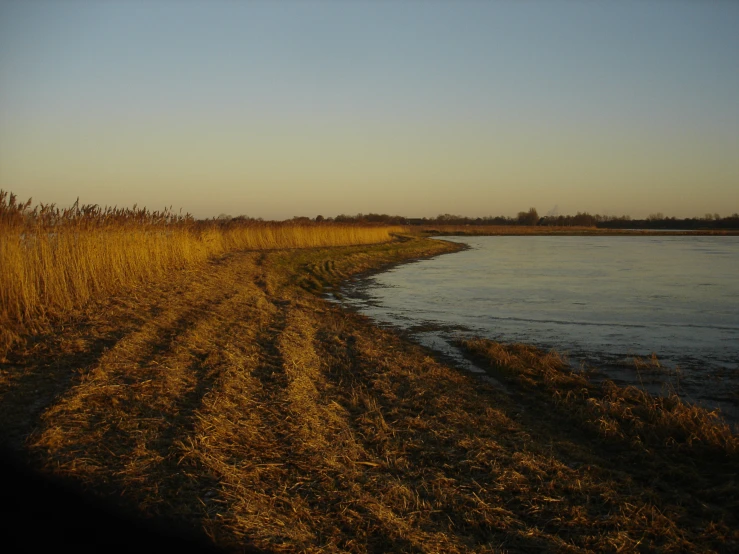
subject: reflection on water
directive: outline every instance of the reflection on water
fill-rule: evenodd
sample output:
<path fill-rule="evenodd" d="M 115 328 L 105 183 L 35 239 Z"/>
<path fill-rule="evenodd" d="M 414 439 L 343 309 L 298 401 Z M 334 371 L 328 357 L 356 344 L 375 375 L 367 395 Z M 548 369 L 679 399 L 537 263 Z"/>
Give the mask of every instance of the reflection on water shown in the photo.
<path fill-rule="evenodd" d="M 613 237 L 498 236 L 446 238 L 470 245 L 468 250 L 399 266 L 387 272 L 355 280 L 343 289 L 344 302 L 378 321 L 409 330 L 425 343 L 435 340 L 448 351 L 451 336 L 477 335 L 505 342 L 523 342 L 567 352 L 572 362 L 605 366 L 615 379 L 649 381 L 650 375 L 634 375 L 633 357 L 656 354 L 664 366 L 680 368 L 683 391 L 714 405 L 739 402 L 739 278 L 739 237 L 693 236 Z"/>

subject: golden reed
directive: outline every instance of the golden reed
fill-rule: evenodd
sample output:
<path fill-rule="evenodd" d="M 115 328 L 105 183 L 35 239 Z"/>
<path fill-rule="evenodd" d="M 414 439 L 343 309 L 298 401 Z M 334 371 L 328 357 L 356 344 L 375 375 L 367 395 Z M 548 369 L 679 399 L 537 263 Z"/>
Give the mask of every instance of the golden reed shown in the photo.
<path fill-rule="evenodd" d="M 157 278 L 173 269 L 182 268 L 234 250 L 252 250 L 357 245 L 391 241 L 393 233 L 403 231 L 401 227 L 364 226 L 324 223 L 261 222 L 252 220 L 198 221 L 188 214 L 183 216 L 168 209 L 152 212 L 144 208 L 116 208 L 74 204 L 71 208 L 61 209 L 52 204 L 31 205 L 31 200 L 19 203 L 15 195 L 0 190 L 0 356 L 20 334 L 36 329 L 50 317 L 63 315 L 93 299 L 103 297 Z"/>

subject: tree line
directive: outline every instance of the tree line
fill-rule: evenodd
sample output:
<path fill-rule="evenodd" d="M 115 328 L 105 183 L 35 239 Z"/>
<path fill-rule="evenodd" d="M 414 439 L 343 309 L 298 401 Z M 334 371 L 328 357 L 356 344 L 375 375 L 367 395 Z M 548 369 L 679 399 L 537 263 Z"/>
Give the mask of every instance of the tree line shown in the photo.
<path fill-rule="evenodd" d="M 351 215 L 341 214 L 333 218 L 318 216 L 312 221 L 323 222 L 398 225 L 440 225 L 509 226 L 513 225 L 532 226 L 594 227 L 598 228 L 627 229 L 739 229 L 739 213 L 722 218 L 719 214 L 706 214 L 702 217 L 680 218 L 665 216 L 661 213 L 654 213 L 643 219 L 635 219 L 628 215 L 615 216 L 609 215 L 591 214 L 587 212 L 578 212 L 574 215 L 549 215 L 541 217 L 533 206 L 527 211 L 521 211 L 515 216 L 488 216 L 475 218 L 450 214 L 440 214 L 435 217 L 411 218 L 404 216 L 372 213 Z M 311 221 L 306 217 L 295 217 L 296 220 Z"/>

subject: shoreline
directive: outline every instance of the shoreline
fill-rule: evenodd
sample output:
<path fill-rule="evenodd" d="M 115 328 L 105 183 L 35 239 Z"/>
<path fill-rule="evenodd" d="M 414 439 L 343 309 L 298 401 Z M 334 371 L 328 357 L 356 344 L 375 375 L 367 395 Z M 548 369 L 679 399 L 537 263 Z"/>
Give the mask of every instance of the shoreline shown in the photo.
<path fill-rule="evenodd" d="M 562 368 L 540 374 L 511 374 L 504 391 L 434 357 L 434 353 L 320 297 L 350 276 L 459 249 L 453 243 L 413 238 L 377 246 L 264 252 L 236 252 L 88 307 L 71 319 L 17 347 L 0 366 L 0 429 L 4 447 L 14 447 L 37 471 L 54 476 L 129 513 L 147 516 L 162 526 L 196 530 L 225 551 L 300 552 L 432 551 L 473 552 L 503 547 L 514 553 L 533 549 L 581 551 L 640 548 L 727 551 L 739 545 L 735 499 L 736 438 L 719 434 L 724 443 L 709 444 L 675 432 L 668 443 L 631 432 L 634 422 L 608 412 L 611 435 L 590 421 L 587 397 L 572 410 L 557 401 L 546 383 L 572 379 Z M 646 428 L 673 433 L 672 427 L 645 421 Z M 35 518 L 40 529 L 50 525 L 36 512 L 19 516 Z M 56 518 L 78 519 L 76 513 L 56 513 Z"/>
<path fill-rule="evenodd" d="M 739 424 L 739 397 L 735 386 L 736 381 L 727 376 L 736 373 L 736 368 L 719 364 L 706 369 L 703 362 L 688 354 L 662 357 L 658 351 L 645 350 L 643 354 L 605 352 L 594 350 L 573 350 L 537 340 L 535 336 L 512 341 L 488 336 L 484 331 L 474 330 L 461 324 L 427 321 L 417 321 L 398 310 L 387 312 L 380 309 L 377 324 L 401 334 L 407 338 L 441 353 L 458 364 L 466 365 L 460 351 L 451 344 L 458 338 L 488 338 L 508 344 L 521 343 L 545 351 L 555 351 L 568 359 L 572 369 L 591 371 L 599 381 L 610 380 L 621 386 L 638 386 L 653 395 L 661 396 L 676 392 L 686 401 L 709 410 L 719 410 L 723 419 L 730 425 Z M 373 317 L 374 305 L 368 292 L 371 288 L 371 278 L 385 269 L 354 276 L 341 286 L 341 292 L 336 299 L 344 308 Z M 464 247 L 460 251 L 471 248 L 467 243 L 450 241 Z M 394 313 L 400 320 L 392 322 L 386 318 Z M 704 387 L 706 379 L 710 379 L 709 388 Z M 433 239 L 443 241 L 445 235 Z"/>
<path fill-rule="evenodd" d="M 453 343 L 460 339 L 487 339 L 503 345 L 519 344 L 537 349 L 542 352 L 556 352 L 566 360 L 570 369 L 588 373 L 594 382 L 612 381 L 620 387 L 635 386 L 654 396 L 663 396 L 676 393 L 685 401 L 710 411 L 718 411 L 722 420 L 732 426 L 739 426 L 739 399 L 730 384 L 707 391 L 703 387 L 705 376 L 695 373 L 702 367 L 699 363 L 674 365 L 653 355 L 616 355 L 599 352 L 564 350 L 543 345 L 532 339 L 521 341 L 502 341 L 498 339 L 488 339 L 484 333 L 476 332 L 461 325 L 425 323 L 403 327 L 393 323 L 373 320 L 375 325 L 391 330 L 406 339 L 437 352 L 447 363 L 477 373 L 476 368 Z M 362 313 L 362 307 L 356 304 L 347 304 L 346 299 L 348 295 L 355 302 L 362 297 L 361 288 L 367 287 L 367 283 L 353 284 L 351 296 L 342 291 L 341 298 L 327 298 L 345 309 L 367 317 L 372 317 Z M 709 376 L 719 375 L 727 369 L 715 368 Z M 693 373 L 686 376 L 686 370 Z M 486 373 L 485 377 L 495 378 Z"/>

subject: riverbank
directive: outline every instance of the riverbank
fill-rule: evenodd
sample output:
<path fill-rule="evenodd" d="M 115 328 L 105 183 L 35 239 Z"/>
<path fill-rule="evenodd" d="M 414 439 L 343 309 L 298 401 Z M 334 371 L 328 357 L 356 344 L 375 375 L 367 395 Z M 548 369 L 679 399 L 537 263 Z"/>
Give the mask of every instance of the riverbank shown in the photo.
<path fill-rule="evenodd" d="M 739 270 L 739 243 L 737 237 L 671 236 L 610 237 L 536 236 L 489 236 L 485 237 L 443 237 L 447 241 L 467 244 L 471 248 L 451 256 L 442 256 L 375 275 L 353 279 L 342 285 L 342 305 L 359 311 L 381 325 L 389 325 L 410 334 L 415 341 L 458 357 L 453 339 L 479 336 L 505 342 L 521 342 L 564 354 L 573 366 L 597 368 L 602 376 L 623 384 L 645 387 L 655 395 L 672 386 L 684 399 L 710 409 L 718 409 L 731 424 L 739 423 L 739 284 L 734 277 Z"/>
<path fill-rule="evenodd" d="M 403 261 L 455 251 L 459 244 L 406 237 L 403 241 L 374 246 L 230 253 L 85 307 L 58 325 L 14 347 L 0 367 L 0 434 L 2 441 L 40 471 L 60 477 L 128 511 L 203 532 L 217 546 L 234 552 L 249 549 L 270 552 L 468 552 L 552 550 L 579 552 L 607 550 L 732 551 L 739 546 L 735 436 L 720 455 L 682 447 L 671 457 L 650 443 L 596 436 L 591 429 L 574 426 L 566 413 L 513 379 L 505 391 L 437 358 L 435 354 L 321 298 L 349 276 Z"/>

